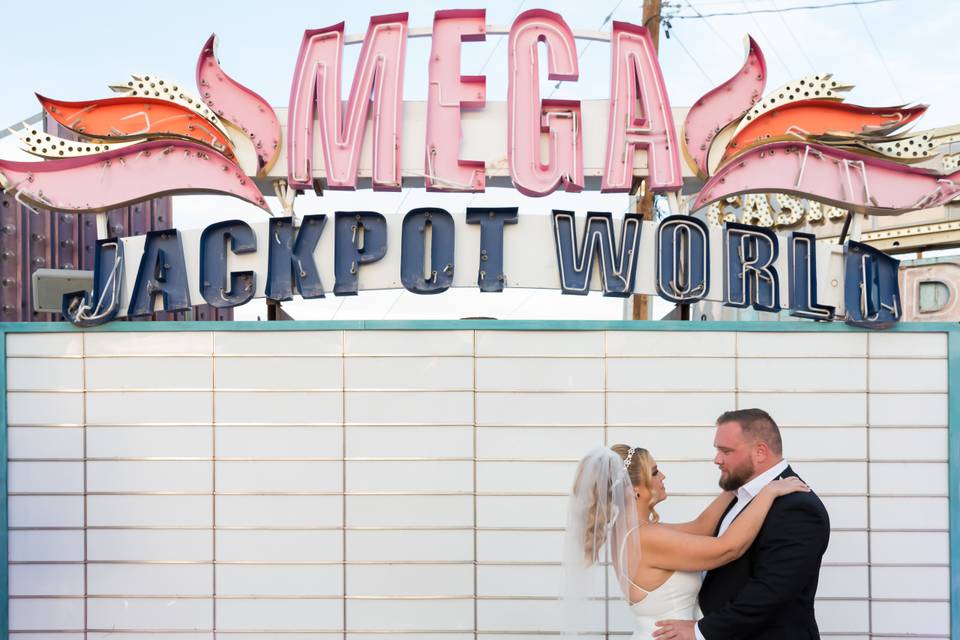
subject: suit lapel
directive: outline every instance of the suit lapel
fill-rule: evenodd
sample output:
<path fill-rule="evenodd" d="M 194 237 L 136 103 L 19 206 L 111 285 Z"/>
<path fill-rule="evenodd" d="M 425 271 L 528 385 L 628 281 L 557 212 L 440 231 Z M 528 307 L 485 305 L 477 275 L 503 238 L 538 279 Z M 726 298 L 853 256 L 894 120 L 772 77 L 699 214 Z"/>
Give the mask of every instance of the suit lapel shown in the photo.
<path fill-rule="evenodd" d="M 737 505 L 738 501 L 738 497 L 734 495 L 734 498 L 725 510 L 721 516 L 715 529 L 714 538 L 719 536 L 720 527 L 722 526 L 723 521 L 732 509 Z"/>

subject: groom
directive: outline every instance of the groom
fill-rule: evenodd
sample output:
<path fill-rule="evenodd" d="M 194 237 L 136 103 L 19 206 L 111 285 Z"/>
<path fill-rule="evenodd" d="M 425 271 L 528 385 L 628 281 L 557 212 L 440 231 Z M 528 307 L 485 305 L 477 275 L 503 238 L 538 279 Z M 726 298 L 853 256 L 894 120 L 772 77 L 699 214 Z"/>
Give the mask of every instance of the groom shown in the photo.
<path fill-rule="evenodd" d="M 778 498 L 773 504 L 755 541 L 742 557 L 726 565 L 707 572 L 699 594 L 699 601 L 704 617 L 697 622 L 677 620 L 658 621 L 654 637 L 658 640 L 807 640 L 820 638 L 814 612 L 814 600 L 817 589 L 821 559 L 827 547 L 830 527 L 828 513 L 814 492 L 798 492 Z M 735 492 L 735 498 L 721 520 L 715 535 L 722 534 L 753 497 L 772 480 L 797 475 L 782 457 L 782 441 L 778 427 L 768 413 L 759 408 L 724 412 L 718 419 L 714 442 L 717 453 L 713 461 L 720 469 L 720 488 Z"/>

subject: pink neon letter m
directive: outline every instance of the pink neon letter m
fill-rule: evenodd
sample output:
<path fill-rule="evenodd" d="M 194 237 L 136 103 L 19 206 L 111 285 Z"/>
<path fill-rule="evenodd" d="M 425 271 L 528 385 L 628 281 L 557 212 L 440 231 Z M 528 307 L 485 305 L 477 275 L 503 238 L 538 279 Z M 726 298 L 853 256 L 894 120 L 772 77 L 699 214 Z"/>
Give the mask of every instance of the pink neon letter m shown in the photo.
<path fill-rule="evenodd" d="M 373 160 L 372 187 L 378 190 L 400 190 L 400 149 L 404 60 L 407 31 L 407 13 L 371 17 L 353 80 L 345 115 L 341 113 L 341 63 L 344 40 L 344 22 L 322 29 L 305 31 L 293 79 L 288 117 L 288 175 L 290 186 L 300 188 L 312 187 L 314 115 L 318 121 L 327 189 L 355 189 L 360 155 L 371 99 L 373 103 Z"/>

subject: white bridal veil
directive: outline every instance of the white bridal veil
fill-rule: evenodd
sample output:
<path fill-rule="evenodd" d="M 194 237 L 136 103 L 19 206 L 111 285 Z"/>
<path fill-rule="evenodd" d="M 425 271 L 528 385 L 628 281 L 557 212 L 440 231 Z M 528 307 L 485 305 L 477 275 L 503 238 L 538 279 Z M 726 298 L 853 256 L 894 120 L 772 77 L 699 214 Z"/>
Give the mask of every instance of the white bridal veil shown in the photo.
<path fill-rule="evenodd" d="M 568 505 L 562 569 L 563 590 L 560 601 L 563 619 L 562 638 L 572 638 L 586 633 L 604 634 L 605 598 L 629 597 L 628 571 L 639 562 L 639 538 L 635 530 L 639 524 L 636 506 L 636 496 L 625 463 L 618 453 L 607 447 L 597 447 L 582 458 L 578 466 Z M 607 586 L 611 582 L 620 586 L 620 594 Z"/>

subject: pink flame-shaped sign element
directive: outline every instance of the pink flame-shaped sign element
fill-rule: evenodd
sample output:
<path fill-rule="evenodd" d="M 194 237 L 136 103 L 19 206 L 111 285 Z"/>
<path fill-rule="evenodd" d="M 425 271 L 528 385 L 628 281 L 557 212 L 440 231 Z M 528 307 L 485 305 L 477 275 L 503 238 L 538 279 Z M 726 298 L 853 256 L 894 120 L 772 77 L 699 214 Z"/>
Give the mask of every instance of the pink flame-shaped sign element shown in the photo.
<path fill-rule="evenodd" d="M 103 211 L 162 195 L 208 193 L 232 195 L 270 212 L 259 190 L 237 165 L 210 148 L 196 143 L 178 140 L 158 140 L 97 154 L 44 162 L 21 162 L 0 159 L 0 187 L 16 192 L 18 198 L 42 208 L 82 212 Z"/>
<path fill-rule="evenodd" d="M 266 100 L 256 93 L 233 79 L 222 70 L 216 56 L 217 39 L 214 33 L 205 43 L 197 62 L 196 79 L 198 89 L 205 104 L 224 120 L 237 128 L 253 144 L 258 160 L 257 177 L 261 178 L 267 175 L 278 157 L 280 149 L 281 131 L 277 116 Z"/>
<path fill-rule="evenodd" d="M 718 133 L 728 125 L 740 119 L 762 96 L 766 79 L 766 65 L 762 51 L 754 39 L 748 36 L 746 60 L 740 70 L 732 77 L 700 98 L 689 110 L 684 123 L 683 134 L 687 159 L 700 177 L 705 179 L 709 172 L 707 163 L 711 144 Z"/>
<path fill-rule="evenodd" d="M 893 215 L 943 204 L 960 194 L 960 171 L 945 176 L 930 170 L 907 166 L 891 161 L 858 154 L 822 145 L 796 142 L 776 142 L 751 149 L 721 168 L 705 184 L 692 208 L 696 210 L 722 198 L 745 193 L 786 193 L 871 215 Z"/>

